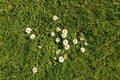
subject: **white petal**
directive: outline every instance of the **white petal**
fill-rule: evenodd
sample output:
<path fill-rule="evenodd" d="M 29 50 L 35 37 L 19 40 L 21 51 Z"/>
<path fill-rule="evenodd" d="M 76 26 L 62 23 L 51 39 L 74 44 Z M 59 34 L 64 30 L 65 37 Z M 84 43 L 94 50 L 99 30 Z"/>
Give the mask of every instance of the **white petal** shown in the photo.
<path fill-rule="evenodd" d="M 68 30 L 67 29 L 63 29 L 62 32 L 63 34 L 67 34 L 68 32 Z"/>
<path fill-rule="evenodd" d="M 61 28 L 57 27 L 56 31 L 58 32 L 61 31 Z"/>
<path fill-rule="evenodd" d="M 32 72 L 35 73 L 38 71 L 36 67 L 33 67 Z"/>
<path fill-rule="evenodd" d="M 30 35 L 30 39 L 35 39 L 36 35 L 35 34 L 31 34 L 33 35 Z"/>
<path fill-rule="evenodd" d="M 81 52 L 85 53 L 83 52 L 85 52 L 85 48 L 83 47 L 81 47 Z"/>
<path fill-rule="evenodd" d="M 42 47 L 43 46 L 39 46 L 38 44 L 38 48 L 41 49 Z"/>
<path fill-rule="evenodd" d="M 62 63 L 64 62 L 64 60 L 63 56 L 60 56 L 59 58 L 59 62 Z"/>
<path fill-rule="evenodd" d="M 61 34 L 62 38 L 66 38 L 67 36 L 67 34 L 62 34 L 62 36 Z"/>
<path fill-rule="evenodd" d="M 74 39 L 73 42 L 73 44 L 77 44 L 78 43 L 77 39 Z"/>
<path fill-rule="evenodd" d="M 56 38 L 56 42 L 59 42 L 60 40 L 60 38 Z"/>
<path fill-rule="evenodd" d="M 25 32 L 28 33 L 29 33 L 33 30 L 30 28 L 26 28 Z"/>
<path fill-rule="evenodd" d="M 56 54 L 60 54 L 61 50 L 59 48 L 56 52 Z"/>
<path fill-rule="evenodd" d="M 56 15 L 55 16 L 54 14 L 53 19 L 55 21 L 59 19 Z"/>
<path fill-rule="evenodd" d="M 68 44 L 66 45 L 65 46 L 65 50 L 68 50 L 70 47 L 70 45 Z"/>
<path fill-rule="evenodd" d="M 64 40 L 63 41 L 63 45 L 67 45 L 68 44 L 68 40 L 66 39 Z"/>
<path fill-rule="evenodd" d="M 51 32 L 51 36 L 55 36 L 55 33 L 53 32 Z"/>

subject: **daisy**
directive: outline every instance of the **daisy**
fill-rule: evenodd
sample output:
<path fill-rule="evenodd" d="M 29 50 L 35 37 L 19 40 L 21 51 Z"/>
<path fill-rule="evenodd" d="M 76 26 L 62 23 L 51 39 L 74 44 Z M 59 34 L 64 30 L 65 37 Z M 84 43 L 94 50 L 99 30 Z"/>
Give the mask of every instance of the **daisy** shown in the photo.
<path fill-rule="evenodd" d="M 77 44 L 78 42 L 78 40 L 77 39 L 73 39 L 73 44 Z"/>
<path fill-rule="evenodd" d="M 55 16 L 54 14 L 53 19 L 55 21 L 59 19 L 56 15 Z"/>
<path fill-rule="evenodd" d="M 68 30 L 67 29 L 63 29 L 62 32 L 63 34 L 67 34 L 68 32 Z"/>
<path fill-rule="evenodd" d="M 38 45 L 37 47 L 40 49 L 43 47 Z"/>
<path fill-rule="evenodd" d="M 30 28 L 26 28 L 25 32 L 28 33 L 29 33 L 33 30 Z"/>
<path fill-rule="evenodd" d="M 35 74 L 38 70 L 36 67 L 33 67 L 32 72 Z"/>
<path fill-rule="evenodd" d="M 80 37 L 80 40 L 83 41 L 86 39 L 84 37 Z"/>
<path fill-rule="evenodd" d="M 56 54 L 60 54 L 61 50 L 59 48 L 56 52 Z"/>
<path fill-rule="evenodd" d="M 63 41 L 63 45 L 67 45 L 68 44 L 68 40 L 66 39 L 64 40 Z"/>
<path fill-rule="evenodd" d="M 56 38 L 56 42 L 60 42 L 60 38 Z"/>
<path fill-rule="evenodd" d="M 64 48 L 66 49 L 64 50 L 68 50 L 70 47 L 70 46 L 68 43 L 67 46 L 66 44 Z"/>
<path fill-rule="evenodd" d="M 61 34 L 62 38 L 66 38 L 67 36 L 67 34 L 63 34 L 62 32 L 62 36 Z"/>
<path fill-rule="evenodd" d="M 60 56 L 59 59 L 58 59 L 61 64 L 62 62 L 63 64 L 64 60 L 63 56 Z"/>
<path fill-rule="evenodd" d="M 81 52 L 84 53 L 85 52 L 85 48 L 83 47 L 81 47 Z"/>
<path fill-rule="evenodd" d="M 35 39 L 36 35 L 35 34 L 31 34 L 33 35 L 30 35 L 30 39 Z"/>
<path fill-rule="evenodd" d="M 58 32 L 62 31 L 61 30 L 61 28 L 57 27 L 56 30 Z"/>
<path fill-rule="evenodd" d="M 51 36 L 55 36 L 55 33 L 53 32 L 51 32 Z"/>

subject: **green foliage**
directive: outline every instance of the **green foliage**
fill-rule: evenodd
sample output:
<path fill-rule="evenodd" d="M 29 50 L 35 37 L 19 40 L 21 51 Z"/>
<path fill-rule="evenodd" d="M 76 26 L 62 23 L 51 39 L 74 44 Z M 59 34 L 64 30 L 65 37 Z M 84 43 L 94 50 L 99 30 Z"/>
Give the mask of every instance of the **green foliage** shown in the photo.
<path fill-rule="evenodd" d="M 120 80 L 119 76 L 120 74 L 120 17 L 120 0 L 22 0 L 0 0 L 0 80 L 57 80 Z M 51 32 L 56 30 L 56 27 L 64 28 L 68 29 L 69 33 L 68 38 L 72 44 L 72 39 L 77 38 L 79 39 L 81 36 L 86 37 L 86 41 L 87 41 L 89 45 L 85 47 L 87 52 L 81 54 L 80 48 L 83 43 L 79 41 L 78 45 L 71 45 L 70 50 L 66 51 L 63 50 L 61 53 L 68 54 L 68 58 L 63 63 L 59 63 L 58 60 L 54 60 L 54 57 L 56 57 L 56 50 L 58 49 L 58 45 L 55 44 L 55 38 L 52 38 L 50 35 Z M 36 34 L 35 40 L 31 40 L 29 37 L 30 35 L 25 33 L 25 28 L 30 27 L 33 29 L 32 33 Z M 35 75 L 32 71 L 32 69 L 35 65 L 38 69 L 38 71 Z M 55 21 L 52 20 L 53 15 L 57 15 L 59 18 L 59 20 Z M 42 45 L 42 49 L 37 48 L 38 45 Z"/>

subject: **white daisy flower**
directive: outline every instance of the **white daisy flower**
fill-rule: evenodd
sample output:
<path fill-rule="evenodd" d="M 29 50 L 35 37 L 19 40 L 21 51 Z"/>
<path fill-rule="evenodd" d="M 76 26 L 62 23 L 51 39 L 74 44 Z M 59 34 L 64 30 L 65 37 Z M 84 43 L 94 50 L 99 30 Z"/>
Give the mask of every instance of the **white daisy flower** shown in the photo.
<path fill-rule="evenodd" d="M 53 32 L 51 32 L 51 36 L 55 36 L 55 33 Z"/>
<path fill-rule="evenodd" d="M 56 38 L 56 42 L 60 42 L 60 38 Z"/>
<path fill-rule="evenodd" d="M 83 41 L 86 39 L 84 37 L 80 37 L 80 40 Z"/>
<path fill-rule="evenodd" d="M 58 32 L 62 31 L 61 30 L 61 28 L 57 27 L 56 30 Z"/>
<path fill-rule="evenodd" d="M 62 62 L 63 64 L 64 60 L 63 56 L 60 56 L 59 59 L 58 59 L 61 64 Z"/>
<path fill-rule="evenodd" d="M 62 38 L 66 38 L 67 36 L 67 34 L 62 34 L 62 36 L 61 34 Z"/>
<path fill-rule="evenodd" d="M 37 47 L 40 49 L 43 47 L 38 45 Z"/>
<path fill-rule="evenodd" d="M 89 44 L 86 42 L 84 42 L 84 45 L 87 46 Z"/>
<path fill-rule="evenodd" d="M 65 50 L 68 50 L 70 47 L 70 45 L 68 44 L 66 45 L 65 46 Z"/>
<path fill-rule="evenodd" d="M 35 74 L 38 70 L 36 67 L 33 67 L 32 72 Z"/>
<path fill-rule="evenodd" d="M 28 33 L 29 33 L 33 30 L 30 28 L 26 28 L 25 32 Z"/>
<path fill-rule="evenodd" d="M 60 54 L 61 50 L 59 48 L 56 52 L 56 54 Z"/>
<path fill-rule="evenodd" d="M 66 39 L 64 40 L 63 41 L 63 45 L 67 45 L 68 44 L 68 40 Z"/>
<path fill-rule="evenodd" d="M 68 32 L 68 30 L 67 29 L 63 29 L 62 32 L 63 34 L 67 34 Z"/>
<path fill-rule="evenodd" d="M 35 34 L 31 34 L 33 35 L 30 35 L 30 39 L 35 39 L 36 35 Z"/>
<path fill-rule="evenodd" d="M 85 48 L 83 47 L 81 47 L 81 52 L 84 53 L 85 52 Z"/>
<path fill-rule="evenodd" d="M 77 44 L 78 42 L 78 40 L 77 39 L 73 39 L 73 44 Z"/>
<path fill-rule="evenodd" d="M 55 16 L 54 14 L 53 19 L 55 21 L 59 19 L 56 15 Z"/>

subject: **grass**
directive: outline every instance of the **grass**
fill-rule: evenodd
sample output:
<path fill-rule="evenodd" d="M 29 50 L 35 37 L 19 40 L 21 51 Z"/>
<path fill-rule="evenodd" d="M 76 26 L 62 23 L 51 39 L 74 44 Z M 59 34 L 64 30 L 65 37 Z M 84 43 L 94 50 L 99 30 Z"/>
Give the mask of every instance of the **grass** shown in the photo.
<path fill-rule="evenodd" d="M 22 0 L 0 0 L 0 80 L 120 80 L 120 50 L 120 1 L 118 0 Z M 87 52 L 81 53 L 80 49 L 81 45 L 79 44 L 75 46 L 71 44 L 71 48 L 67 51 L 63 49 L 63 54 L 67 54 L 68 58 L 62 64 L 52 58 L 56 57 L 55 52 L 59 46 L 54 42 L 55 38 L 51 37 L 50 34 L 53 31 L 55 31 L 56 27 L 64 28 L 68 29 L 69 34 L 68 38 L 71 42 L 75 38 L 80 38 L 81 34 L 85 36 L 89 45 L 85 47 Z M 27 27 L 31 27 L 33 31 L 31 32 L 36 34 L 36 39 L 34 40 L 29 39 L 29 35 L 24 32 Z M 32 69 L 35 65 L 38 69 L 38 71 L 35 75 L 32 71 Z M 59 20 L 55 21 L 52 20 L 53 15 L 57 15 L 59 18 Z M 42 47 L 42 49 L 38 49 L 37 46 L 39 43 Z"/>

